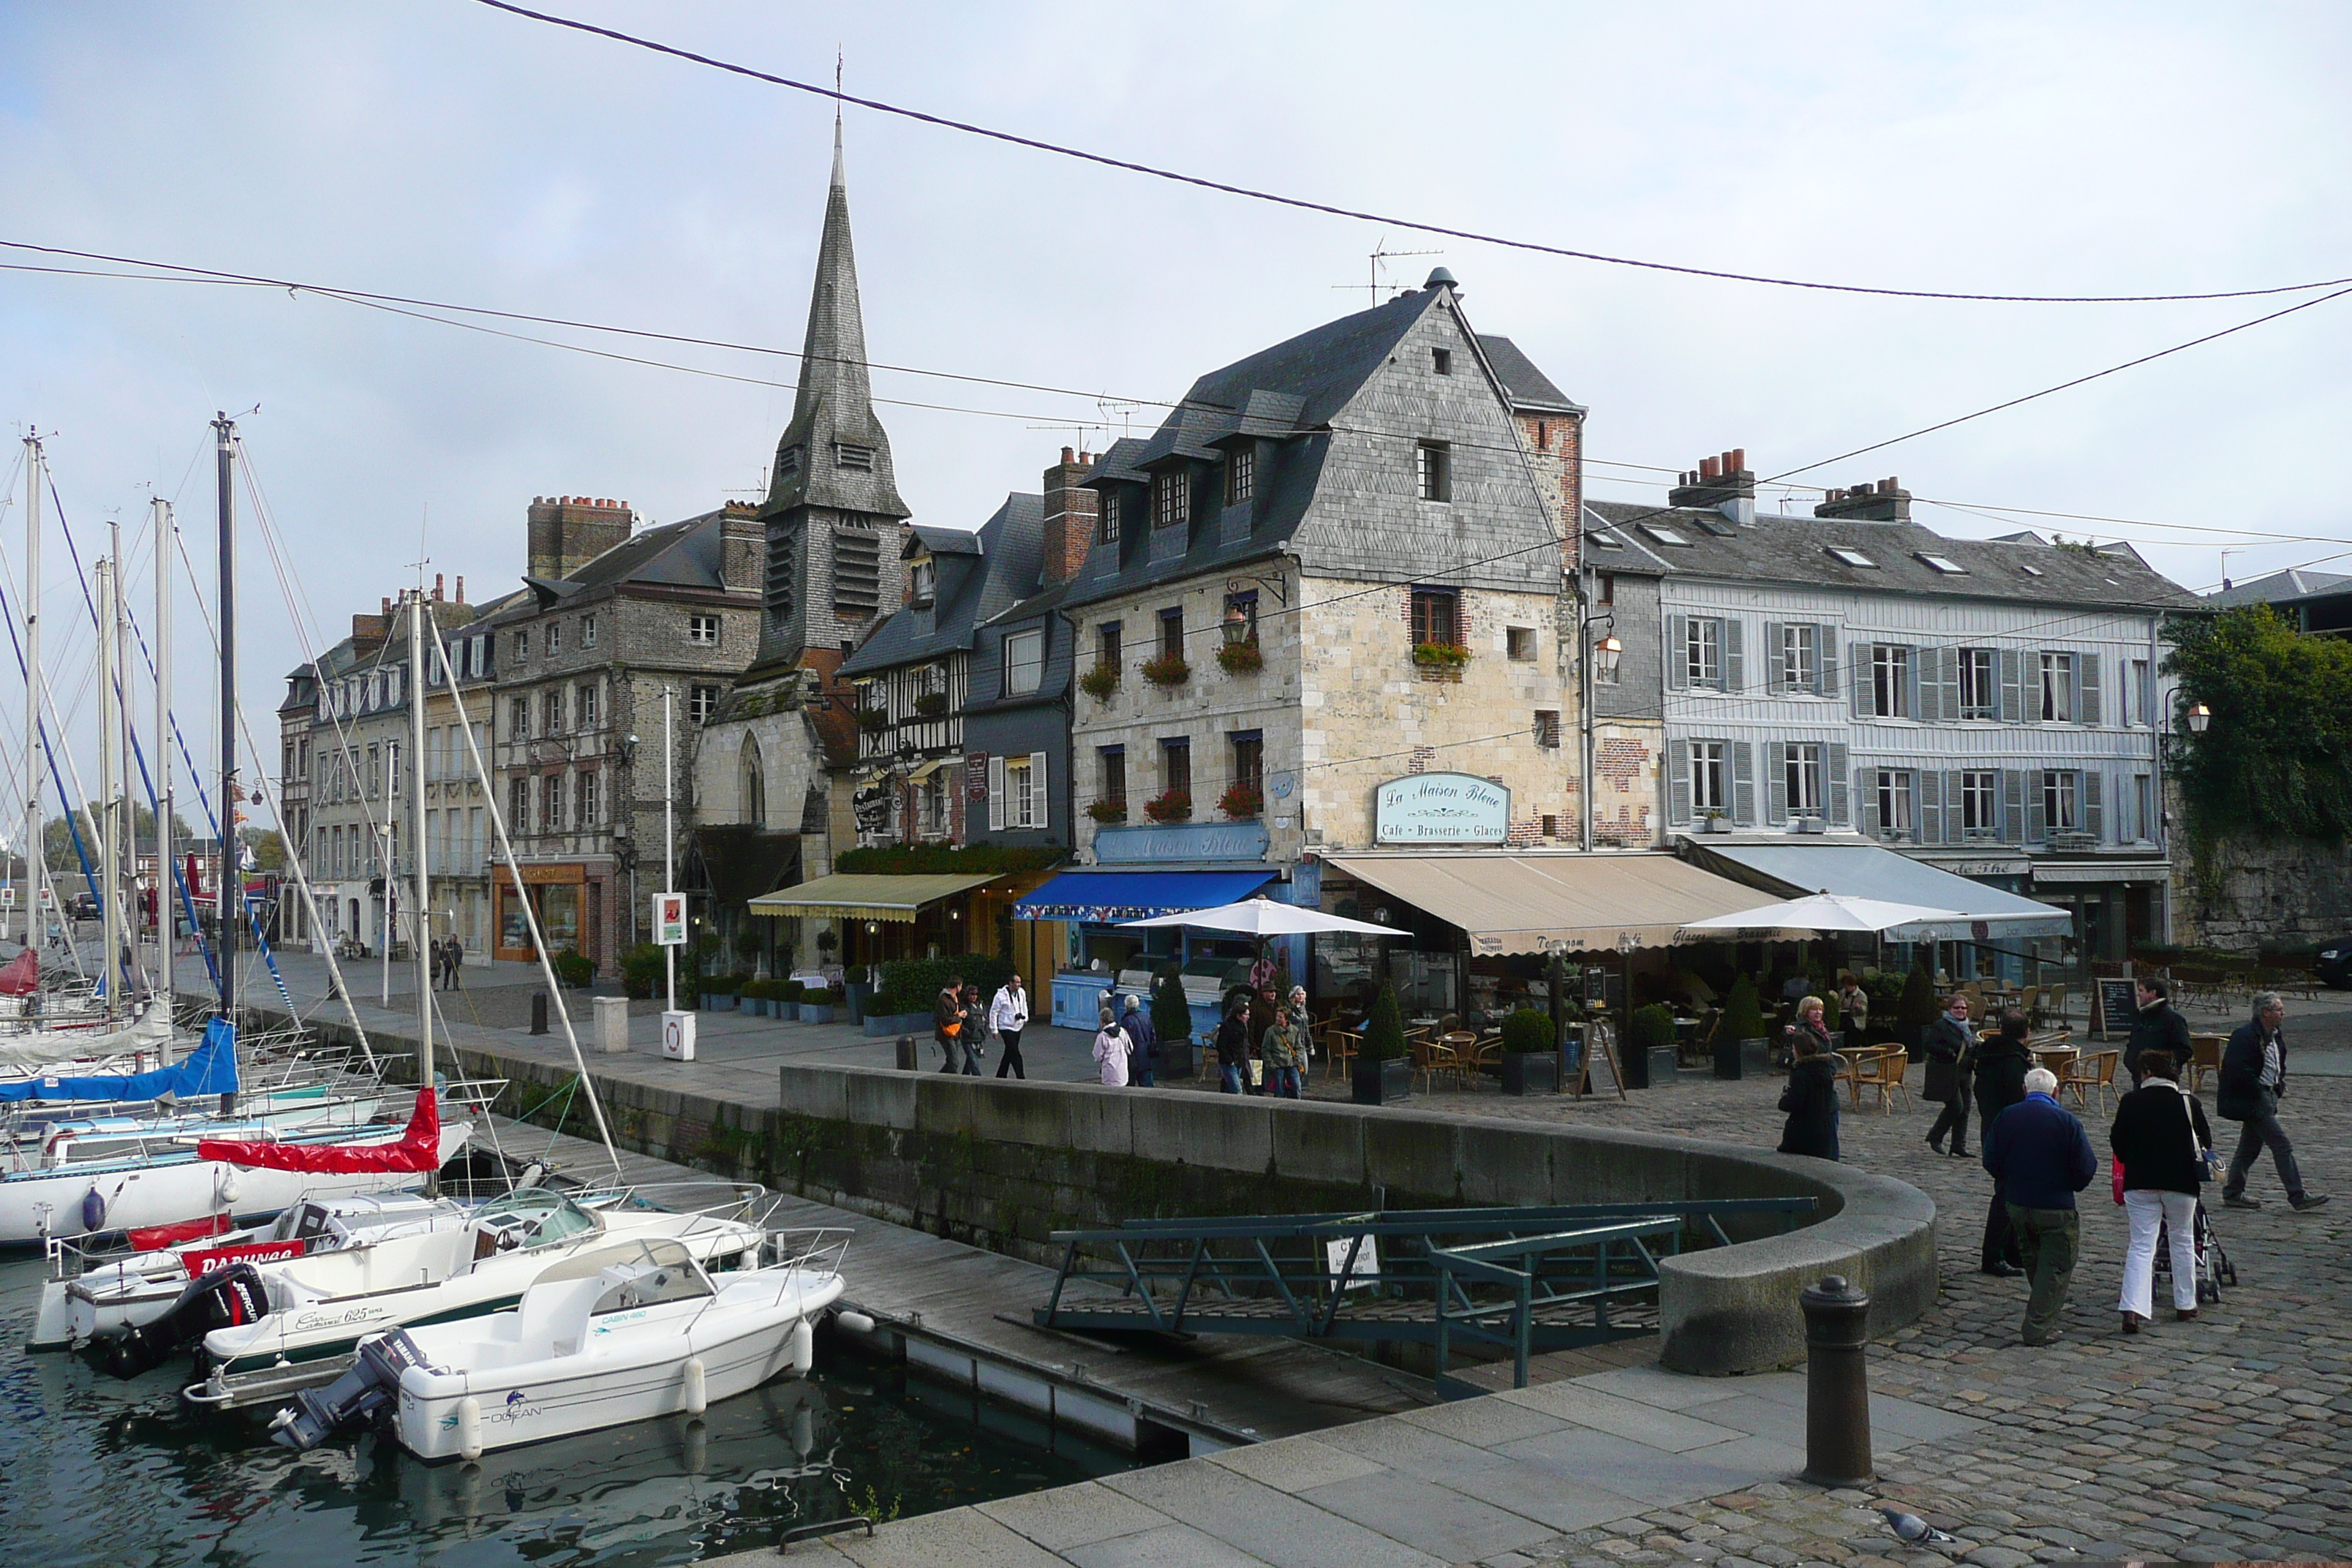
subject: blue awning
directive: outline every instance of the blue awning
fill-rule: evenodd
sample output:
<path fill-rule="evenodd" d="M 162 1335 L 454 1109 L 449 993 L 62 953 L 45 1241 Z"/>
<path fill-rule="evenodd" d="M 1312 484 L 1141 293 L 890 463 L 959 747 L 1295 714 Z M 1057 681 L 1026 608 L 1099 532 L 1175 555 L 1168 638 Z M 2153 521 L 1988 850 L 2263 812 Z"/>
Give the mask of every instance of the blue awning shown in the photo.
<path fill-rule="evenodd" d="M 1073 871 L 1057 875 L 1013 905 L 1013 918 L 1103 923 L 1179 913 L 1240 901 L 1274 878 L 1270 868 L 1230 871 Z"/>

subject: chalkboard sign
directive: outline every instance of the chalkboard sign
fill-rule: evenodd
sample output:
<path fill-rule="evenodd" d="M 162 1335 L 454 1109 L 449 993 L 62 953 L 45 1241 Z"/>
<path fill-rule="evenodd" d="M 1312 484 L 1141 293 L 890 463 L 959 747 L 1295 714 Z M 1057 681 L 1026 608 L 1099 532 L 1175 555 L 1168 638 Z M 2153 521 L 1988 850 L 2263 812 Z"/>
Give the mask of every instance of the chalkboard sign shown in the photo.
<path fill-rule="evenodd" d="M 1586 964 L 1582 972 L 1584 999 L 1587 1005 L 1606 1006 L 1608 973 L 1598 964 Z"/>
<path fill-rule="evenodd" d="M 1586 1028 L 1587 1041 L 1579 1094 L 1613 1093 L 1620 1099 L 1627 1099 L 1621 1065 L 1616 1051 L 1612 1030 L 1604 1020 L 1595 1020 Z"/>
<path fill-rule="evenodd" d="M 2094 1016 L 2091 1025 L 2093 1034 L 2103 1041 L 2118 1034 L 2127 1035 L 2137 1010 L 2136 981 L 2130 978 L 2101 978 L 2095 982 L 2094 993 Z"/>

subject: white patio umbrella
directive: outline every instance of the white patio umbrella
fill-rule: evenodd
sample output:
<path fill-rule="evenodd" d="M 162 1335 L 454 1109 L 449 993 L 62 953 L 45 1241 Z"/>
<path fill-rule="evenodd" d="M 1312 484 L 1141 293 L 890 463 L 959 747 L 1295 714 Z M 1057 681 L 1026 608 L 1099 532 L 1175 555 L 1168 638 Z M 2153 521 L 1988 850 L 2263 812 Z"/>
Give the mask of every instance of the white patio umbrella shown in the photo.
<path fill-rule="evenodd" d="M 1181 927 L 1236 933 L 1257 937 L 1300 934 L 1352 933 L 1401 936 L 1409 933 L 1383 925 L 1328 914 L 1317 910 L 1276 903 L 1259 896 L 1226 905 L 1119 923 L 1123 929 Z"/>
<path fill-rule="evenodd" d="M 1969 920 L 1966 912 L 1825 892 L 1700 920 L 1680 928 L 1690 932 L 1729 932 L 1769 929 L 1882 933 L 1889 930 L 1913 924 Z"/>

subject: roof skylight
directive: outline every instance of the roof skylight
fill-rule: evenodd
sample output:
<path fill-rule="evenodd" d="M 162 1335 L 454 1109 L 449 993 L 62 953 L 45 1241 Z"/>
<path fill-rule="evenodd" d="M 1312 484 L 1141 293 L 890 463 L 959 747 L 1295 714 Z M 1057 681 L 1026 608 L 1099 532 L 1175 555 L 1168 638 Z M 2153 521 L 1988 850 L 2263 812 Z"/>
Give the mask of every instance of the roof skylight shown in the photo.
<path fill-rule="evenodd" d="M 1662 545 L 1675 547 L 1690 547 L 1690 542 L 1681 533 L 1673 528 L 1653 523 L 1641 524 L 1643 531 Z"/>
<path fill-rule="evenodd" d="M 1824 547 L 1825 552 L 1843 563 L 1853 567 L 1876 569 L 1876 563 L 1873 559 L 1860 550 L 1845 546 L 1831 545 Z"/>
<path fill-rule="evenodd" d="M 1967 569 L 1945 556 L 1927 552 L 1917 552 L 1916 558 L 1938 573 L 1948 575 L 1967 574 Z"/>

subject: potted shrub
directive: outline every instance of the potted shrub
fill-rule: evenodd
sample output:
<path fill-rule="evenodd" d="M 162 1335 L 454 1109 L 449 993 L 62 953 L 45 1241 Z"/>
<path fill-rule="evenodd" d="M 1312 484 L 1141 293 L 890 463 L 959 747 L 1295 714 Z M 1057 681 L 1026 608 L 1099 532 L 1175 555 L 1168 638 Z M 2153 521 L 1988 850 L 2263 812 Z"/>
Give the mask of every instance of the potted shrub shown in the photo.
<path fill-rule="evenodd" d="M 1102 659 L 1087 669 L 1078 679 L 1080 689 L 1099 702 L 1108 702 L 1120 684 L 1120 671 L 1118 663 Z"/>
<path fill-rule="evenodd" d="M 1223 644 L 1218 650 L 1217 658 L 1221 668 L 1229 674 L 1237 676 L 1254 674 L 1263 670 L 1265 661 L 1260 645 L 1255 637 L 1243 642 Z"/>
<path fill-rule="evenodd" d="M 778 1017 L 795 1022 L 800 1018 L 800 1005 L 806 988 L 804 983 L 793 979 L 779 983 Z"/>
<path fill-rule="evenodd" d="M 916 698 L 915 708 L 919 715 L 928 718 L 937 718 L 944 715 L 948 710 L 949 700 L 945 692 L 926 692 Z"/>
<path fill-rule="evenodd" d="M 1446 643 L 1423 643 L 1415 645 L 1412 650 L 1412 660 L 1424 678 L 1458 680 L 1462 670 L 1470 658 L 1470 650 L 1465 647 Z"/>
<path fill-rule="evenodd" d="M 1895 1015 L 1895 1031 L 1898 1042 L 1915 1056 L 1920 1052 L 1927 1027 L 1932 1024 L 1939 1012 L 1932 975 L 1923 958 L 1915 964 L 1904 984 Z"/>
<path fill-rule="evenodd" d="M 1504 1093 L 1521 1096 L 1532 1092 L 1558 1092 L 1559 1062 L 1552 1022 L 1547 1013 L 1523 1006 L 1507 1016 L 1502 1026 L 1501 1087 Z"/>
<path fill-rule="evenodd" d="M 1180 653 L 1163 653 L 1143 663 L 1140 670 L 1148 682 L 1162 689 L 1180 686 L 1190 680 L 1191 668 Z"/>
<path fill-rule="evenodd" d="M 804 1023 L 827 1024 L 833 1022 L 834 1005 L 834 994 L 827 987 L 812 987 L 803 991 L 800 1005 L 800 1020 Z"/>
<path fill-rule="evenodd" d="M 857 966 L 845 972 L 840 1005 L 845 1005 L 848 1013 L 848 1021 L 854 1024 L 863 1024 L 874 994 L 870 967 Z"/>
<path fill-rule="evenodd" d="M 1667 1004 L 1654 1003 L 1633 1011 L 1630 1021 L 1629 1046 L 1624 1065 L 1630 1088 L 1670 1087 L 1677 1082 L 1678 1062 L 1673 1011 Z"/>
<path fill-rule="evenodd" d="M 1193 1075 L 1192 1014 L 1176 964 L 1162 964 L 1155 975 L 1150 998 L 1150 1021 L 1158 1043 L 1153 1058 L 1155 1077 L 1187 1079 Z"/>
<path fill-rule="evenodd" d="M 1186 821 L 1192 816 L 1192 807 L 1191 796 L 1188 792 L 1171 790 L 1147 802 L 1144 808 L 1146 814 L 1152 821 L 1164 824 Z"/>
<path fill-rule="evenodd" d="M 1755 984 L 1748 976 L 1738 976 L 1727 996 L 1715 1035 L 1715 1074 L 1720 1079 L 1738 1079 L 1749 1074 L 1761 1075 L 1769 1070 L 1769 1026 L 1761 1009 Z"/>
<path fill-rule="evenodd" d="M 551 961 L 559 984 L 575 989 L 584 988 L 593 984 L 595 972 L 594 962 L 573 950 L 566 950 L 556 954 Z"/>
<path fill-rule="evenodd" d="M 856 719 L 860 728 L 867 733 L 877 735 L 890 727 L 891 721 L 887 710 L 879 708 L 862 708 L 856 710 Z"/>
<path fill-rule="evenodd" d="M 1727 834 L 1734 831 L 1735 824 L 1727 813 L 1718 809 L 1710 809 L 1701 816 L 1698 823 L 1699 830 L 1706 834 Z"/>
<path fill-rule="evenodd" d="M 1263 791 L 1259 786 L 1246 783 L 1235 783 L 1228 787 L 1219 798 L 1219 809 L 1230 820 L 1255 819 L 1263 810 Z"/>
<path fill-rule="evenodd" d="M 1392 984 L 1384 984 L 1376 999 L 1366 1026 L 1362 1047 L 1351 1071 L 1351 1096 L 1354 1103 L 1378 1105 L 1400 1101 L 1410 1097 L 1412 1067 L 1407 1051 L 1401 1013 Z"/>
<path fill-rule="evenodd" d="M 1129 816 L 1128 803 L 1124 797 L 1115 799 L 1098 800 L 1092 803 L 1086 809 L 1090 819 L 1099 825 L 1125 824 Z"/>

